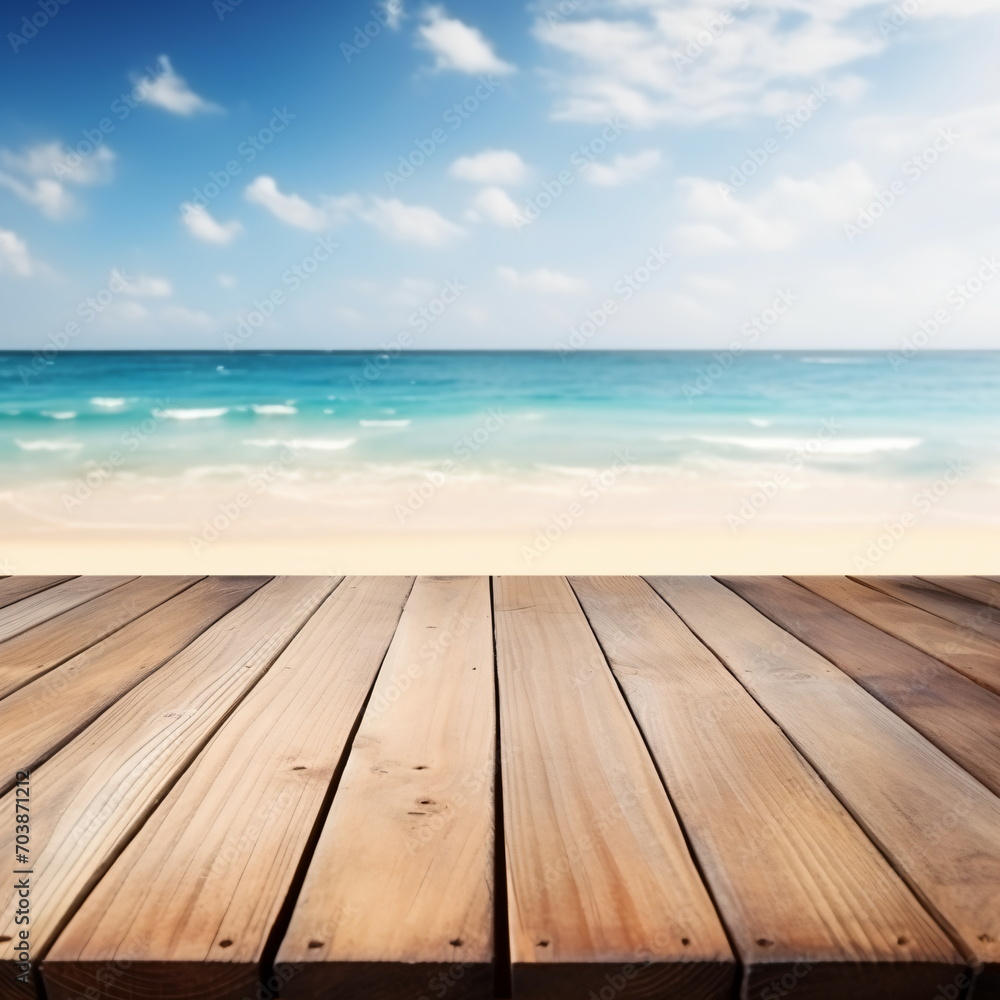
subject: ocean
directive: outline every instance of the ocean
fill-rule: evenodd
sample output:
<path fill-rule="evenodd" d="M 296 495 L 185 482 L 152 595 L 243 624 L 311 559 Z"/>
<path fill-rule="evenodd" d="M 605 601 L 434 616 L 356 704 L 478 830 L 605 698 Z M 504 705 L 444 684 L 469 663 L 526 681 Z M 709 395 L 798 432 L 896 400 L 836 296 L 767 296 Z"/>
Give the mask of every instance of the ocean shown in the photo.
<path fill-rule="evenodd" d="M 110 523 L 149 526 L 198 520 L 240 492 L 269 498 L 253 512 L 257 522 L 318 518 L 332 525 L 481 526 L 554 517 L 575 499 L 585 506 L 588 524 L 636 529 L 703 522 L 739 528 L 759 521 L 854 519 L 878 521 L 914 506 L 931 518 L 984 524 L 1000 517 L 988 492 L 1000 485 L 1000 352 L 926 352 L 910 356 L 854 352 L 581 352 L 564 354 L 535 352 L 289 353 L 63 353 L 43 362 L 31 354 L 0 353 L 0 498 L 23 515 L 65 524 Z"/>

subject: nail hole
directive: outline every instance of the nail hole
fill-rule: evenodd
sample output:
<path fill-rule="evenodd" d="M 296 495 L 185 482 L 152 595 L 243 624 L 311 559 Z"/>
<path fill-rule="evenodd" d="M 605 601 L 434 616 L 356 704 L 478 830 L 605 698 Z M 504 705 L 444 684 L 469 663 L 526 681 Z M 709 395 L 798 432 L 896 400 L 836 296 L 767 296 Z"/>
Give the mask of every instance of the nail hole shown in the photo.
<path fill-rule="evenodd" d="M 542 940 L 538 942 L 538 946 L 541 947 L 548 947 L 550 941 L 546 940 Z"/>
<path fill-rule="evenodd" d="M 419 804 L 433 804 L 432 800 L 419 800 Z"/>
<path fill-rule="evenodd" d="M 686 947 L 690 945 L 690 939 L 685 937 L 681 941 L 682 945 Z"/>
<path fill-rule="evenodd" d="M 897 945 L 903 946 L 908 944 L 908 940 L 905 936 L 901 936 L 897 938 Z"/>
<path fill-rule="evenodd" d="M 305 769 L 305 766 L 299 765 L 301 766 L 296 766 L 292 769 L 296 771 Z"/>
<path fill-rule="evenodd" d="M 451 946 L 456 947 L 461 947 L 463 943 L 462 938 L 455 938 L 449 942 Z"/>
<path fill-rule="evenodd" d="M 229 939 L 226 939 L 219 942 L 219 946 L 223 948 L 229 948 L 233 943 L 233 941 Z"/>
<path fill-rule="evenodd" d="M 324 946 L 324 942 L 316 940 L 310 940 L 308 943 L 308 949 L 316 949 L 320 948 Z"/>
<path fill-rule="evenodd" d="M 992 939 L 989 934 L 985 933 L 979 936 L 980 942 L 985 943 L 992 943 Z"/>
<path fill-rule="evenodd" d="M 771 940 L 764 938 L 759 938 L 756 943 L 761 947 L 769 947 L 773 945 L 773 943 Z"/>
<path fill-rule="evenodd" d="M 427 769 L 427 765 L 418 765 L 420 766 L 416 766 L 412 769 L 419 770 Z"/>

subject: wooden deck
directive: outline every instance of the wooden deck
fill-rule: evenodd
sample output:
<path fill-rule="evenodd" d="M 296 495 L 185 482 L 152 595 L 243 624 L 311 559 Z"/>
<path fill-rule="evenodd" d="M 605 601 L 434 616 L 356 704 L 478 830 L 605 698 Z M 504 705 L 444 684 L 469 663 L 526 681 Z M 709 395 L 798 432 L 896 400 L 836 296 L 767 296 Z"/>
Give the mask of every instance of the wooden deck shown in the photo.
<path fill-rule="evenodd" d="M 918 578 L 148 578 L 0 578 L 0 852 L 10 873 L 0 884 L 0 1000 L 359 998 L 414 1000 L 492 998 L 842 1000 L 990 1000 L 1000 993 L 1000 577 Z"/>

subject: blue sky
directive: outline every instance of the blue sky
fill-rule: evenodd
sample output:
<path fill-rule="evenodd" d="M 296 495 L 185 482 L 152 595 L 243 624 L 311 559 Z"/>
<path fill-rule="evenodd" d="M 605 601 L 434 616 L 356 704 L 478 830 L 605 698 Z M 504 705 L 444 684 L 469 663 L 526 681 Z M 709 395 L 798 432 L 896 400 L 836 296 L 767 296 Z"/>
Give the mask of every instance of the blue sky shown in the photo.
<path fill-rule="evenodd" d="M 532 4 L 228 0 L 175 0 L 170 5 L 48 0 L 4 4 L 0 65 L 0 348 L 560 348 L 951 348 L 1000 347 L 1000 77 L 995 56 L 1000 35 L 1000 0 L 825 0 L 548 0 Z"/>

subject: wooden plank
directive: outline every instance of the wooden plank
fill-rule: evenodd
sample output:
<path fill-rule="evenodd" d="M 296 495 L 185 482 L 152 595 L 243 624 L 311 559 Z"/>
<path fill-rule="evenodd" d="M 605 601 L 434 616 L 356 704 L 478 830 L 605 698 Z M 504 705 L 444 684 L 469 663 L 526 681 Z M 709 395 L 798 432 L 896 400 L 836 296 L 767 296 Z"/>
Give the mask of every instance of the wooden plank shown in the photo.
<path fill-rule="evenodd" d="M 736 679 L 646 583 L 637 578 L 572 577 L 570 581 L 650 746 L 743 966 L 742 996 L 769 996 L 793 983 L 796 1000 L 847 997 L 857 1000 L 881 1000 L 885 997 L 925 1000 L 966 968 L 963 958 L 830 790 Z"/>
<path fill-rule="evenodd" d="M 462 971 L 448 990 L 450 1000 L 493 996 L 493 783 L 496 764 L 494 682 L 489 583 L 487 578 L 419 578 L 409 599 L 364 716 L 278 956 L 278 965 L 301 969 L 282 991 L 285 1000 L 308 1000 L 349 996 L 383 1000 L 407 1000 L 436 992 L 456 968 Z"/>
<path fill-rule="evenodd" d="M 75 578 L 22 599 L 0 611 L 0 643 L 45 621 L 126 584 L 135 577 L 88 576 Z"/>
<path fill-rule="evenodd" d="M 1000 698 L 927 654 L 861 620 L 846 611 L 789 580 L 778 577 L 724 577 L 722 582 L 778 625 L 830 660 L 987 786 L 1000 796 Z"/>
<path fill-rule="evenodd" d="M 863 577 L 855 580 L 881 593 L 928 612 L 995 643 L 1000 642 L 1000 613 L 979 602 L 949 591 L 915 577 Z M 1000 657 L 1000 646 L 996 654 Z"/>
<path fill-rule="evenodd" d="M 82 905 L 45 958 L 42 970 L 49 1000 L 68 1000 L 94 991 L 107 998 L 255 997 L 263 950 L 283 904 L 352 731 L 393 634 L 412 582 L 409 578 L 348 578 L 334 591 L 228 719 Z M 358 831 L 372 833 L 364 821 Z"/>
<path fill-rule="evenodd" d="M 95 884 L 231 710 L 261 676 L 337 582 L 330 578 L 279 578 L 264 586 L 170 661 L 130 691 L 85 730 L 32 774 L 31 864 L 36 873 L 31 892 L 32 956 L 37 962 L 87 891 Z M 13 878 L 0 882 L 0 999 L 32 997 L 31 987 L 15 978 L 18 968 L 14 950 L 16 891 Z M 15 857 L 13 826 L 0 827 L 0 856 Z M 0 799 L 0 815 L 14 815 L 14 791 Z"/>
<path fill-rule="evenodd" d="M 873 625 L 942 661 L 996 694 L 1000 694 L 1000 646 L 925 611 L 913 607 L 847 578 L 810 576 L 792 576 L 795 582 Z"/>
<path fill-rule="evenodd" d="M 70 576 L 11 576 L 0 579 L 0 609 L 66 581 L 74 578 Z"/>
<path fill-rule="evenodd" d="M 1000 585 L 986 578 L 971 576 L 923 576 L 918 578 L 933 584 L 942 589 L 950 591 L 987 605 L 992 608 L 1000 608 Z"/>
<path fill-rule="evenodd" d="M 137 579 L 15 636 L 0 645 L 0 698 L 105 638 L 122 627 L 196 583 L 200 577 L 145 577 Z"/>
<path fill-rule="evenodd" d="M 964 951 L 982 970 L 978 988 L 981 995 L 993 996 L 1000 987 L 1000 799 L 831 663 L 773 623 L 720 583 L 708 578 L 657 577 L 649 580 L 691 629 L 719 656 L 822 776 L 930 911 L 963 946 Z"/>
<path fill-rule="evenodd" d="M 735 981 L 735 961 L 709 895 L 699 876 L 654 765 L 591 630 L 567 582 L 559 578 L 501 577 L 494 581 L 510 943 L 514 997 L 546 998 L 590 995 L 624 979 L 625 996 L 728 997 Z"/>
<path fill-rule="evenodd" d="M 267 582 L 268 577 L 231 577 L 207 579 L 134 621 L 106 639 L 0 700 L 0 759 L 16 762 L 18 768 L 34 768 L 89 724 L 97 716 Z M 13 774 L 0 775 L 0 791 L 7 791 L 13 779 Z"/>

